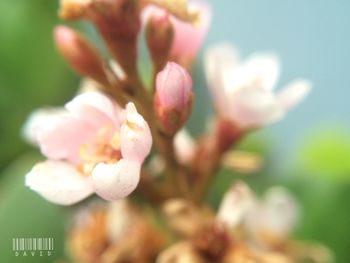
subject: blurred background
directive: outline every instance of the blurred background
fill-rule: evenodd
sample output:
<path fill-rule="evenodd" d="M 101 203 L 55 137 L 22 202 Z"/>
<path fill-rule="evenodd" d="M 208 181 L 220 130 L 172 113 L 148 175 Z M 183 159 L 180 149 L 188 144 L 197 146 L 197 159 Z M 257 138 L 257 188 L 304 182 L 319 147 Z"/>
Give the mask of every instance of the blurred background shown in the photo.
<path fill-rule="evenodd" d="M 309 78 L 315 86 L 311 95 L 282 121 L 253 134 L 238 146 L 242 149 L 260 154 L 264 160 L 264 166 L 262 170 L 252 175 L 233 174 L 225 169 L 221 171 L 208 198 L 215 207 L 229 183 L 237 178 L 245 180 L 260 194 L 269 186 L 279 184 L 287 186 L 295 195 L 300 203 L 302 214 L 294 236 L 299 239 L 319 241 L 331 248 L 337 258 L 336 262 L 350 262 L 350 102 L 350 92 L 348 86 L 350 82 L 350 15 L 350 2 L 346 0 L 320 0 L 316 1 L 294 0 L 236 0 L 231 1 L 212 1 L 213 11 L 213 22 L 205 46 L 224 41 L 232 43 L 240 49 L 243 57 L 254 51 L 273 51 L 280 55 L 283 67 L 280 82 L 280 86 L 297 77 Z M 52 105 L 61 105 L 72 97 L 78 88 L 79 78 L 65 64 L 55 50 L 52 38 L 52 28 L 61 22 L 56 18 L 58 1 L 36 0 L 0 1 L 0 210 L 0 262 L 49 262 L 62 257 L 64 248 L 63 241 L 70 211 L 50 204 L 24 187 L 24 176 L 35 162 L 42 159 L 38 151 L 25 143 L 21 137 L 21 126 L 30 112 L 36 108 Z M 189 130 L 195 135 L 205 128 L 207 116 L 211 114 L 210 102 L 203 77 L 201 58 L 194 65 L 194 72 L 196 98 L 194 111 L 188 125 Z M 15 258 L 12 252 L 12 237 L 54 237 L 55 249 L 51 258 L 25 257 Z M 94 33 L 90 26 L 76 22 L 73 26 L 88 33 L 94 38 Z"/>

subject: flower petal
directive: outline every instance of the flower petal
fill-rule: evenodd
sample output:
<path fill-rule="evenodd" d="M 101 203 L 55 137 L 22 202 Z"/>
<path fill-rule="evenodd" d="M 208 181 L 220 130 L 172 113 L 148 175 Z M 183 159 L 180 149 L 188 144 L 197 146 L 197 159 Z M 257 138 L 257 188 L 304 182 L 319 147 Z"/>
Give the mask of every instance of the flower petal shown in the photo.
<path fill-rule="evenodd" d="M 44 108 L 36 110 L 30 114 L 25 123 L 22 129 L 22 134 L 26 141 L 34 145 L 38 144 L 37 136 L 42 128 L 47 122 L 51 117 L 60 115 L 67 116 L 68 112 L 63 108 Z"/>
<path fill-rule="evenodd" d="M 139 162 L 132 161 L 124 159 L 120 159 L 116 164 L 109 164 L 101 163 L 96 166 L 92 173 L 92 183 L 96 193 L 104 199 L 112 201 L 113 200 L 117 200 L 125 197 L 132 193 L 138 184 L 140 177 L 140 172 L 141 166 Z"/>
<path fill-rule="evenodd" d="M 141 163 L 149 153 L 151 149 L 152 143 L 152 138 L 151 134 L 150 129 L 147 123 L 143 118 L 137 111 L 133 103 L 128 103 L 126 107 L 126 114 L 125 121 L 122 125 L 120 131 L 120 139 L 121 151 L 123 158 Z"/>
<path fill-rule="evenodd" d="M 79 161 L 79 149 L 81 145 L 90 141 L 97 136 L 97 127 L 94 127 L 85 122 L 68 115 L 58 115 L 52 116 L 46 120 L 46 122 L 41 124 L 40 131 L 37 135 L 38 143 L 43 154 L 50 159 L 57 160 L 66 160 L 70 162 L 75 163 Z"/>
<path fill-rule="evenodd" d="M 54 203 L 64 205 L 70 205 L 80 201 L 93 193 L 93 189 L 87 179 L 81 176 L 74 167 L 64 162 L 54 161 L 45 161 L 34 166 L 30 172 L 26 175 L 25 184 L 33 190 L 37 192 L 47 200 Z"/>
<path fill-rule="evenodd" d="M 279 93 L 277 98 L 281 107 L 286 111 L 290 109 L 300 102 L 301 101 L 308 95 L 312 87 L 312 83 L 306 80 L 295 80 L 286 87 Z"/>
<path fill-rule="evenodd" d="M 192 160 L 193 160 L 195 153 L 195 142 L 194 140 L 188 132 L 187 130 L 183 129 L 176 133 L 174 140 L 175 153 L 178 160 L 181 164 L 187 164 Z"/>
<path fill-rule="evenodd" d="M 277 102 L 275 97 L 273 93 L 264 89 L 258 87 L 252 86 L 247 86 L 242 88 L 237 91 L 232 95 L 231 106 L 231 112 L 233 121 L 238 125 L 243 128 L 255 128 L 263 125 L 269 123 L 276 121 L 282 118 L 284 113 Z"/>
<path fill-rule="evenodd" d="M 264 228 L 272 232 L 286 237 L 296 224 L 298 217 L 298 208 L 297 203 L 294 197 L 285 188 L 281 187 L 272 187 L 266 192 L 261 212 L 261 222 Z"/>
<path fill-rule="evenodd" d="M 241 223 L 244 218 L 253 207 L 254 201 L 255 203 L 255 198 L 251 190 L 247 185 L 242 182 L 239 182 L 234 185 L 226 192 L 222 201 L 221 202 L 217 216 L 219 220 L 231 228 L 233 228 L 237 226 Z"/>
<path fill-rule="evenodd" d="M 280 65 L 279 61 L 278 56 L 274 54 L 264 53 L 257 53 L 252 55 L 246 60 L 242 66 L 242 72 L 238 73 L 242 75 L 241 77 L 245 82 L 247 84 L 251 83 L 251 85 L 259 86 L 265 89 L 269 90 L 273 90 L 279 77 L 280 69 Z"/>
<path fill-rule="evenodd" d="M 112 125 L 118 129 L 120 125 L 120 120 L 118 114 L 121 110 L 115 105 L 111 99 L 101 93 L 97 92 L 87 92 L 77 96 L 71 101 L 66 104 L 65 107 L 78 118 L 87 122 L 100 128 L 106 125 Z"/>
<path fill-rule="evenodd" d="M 239 63 L 239 58 L 238 51 L 231 45 L 226 43 L 222 43 L 214 46 L 206 50 L 204 60 L 205 73 L 208 85 L 216 108 L 220 115 L 225 116 L 229 115 L 229 101 L 226 93 L 232 86 L 229 79 L 238 65 Z"/>

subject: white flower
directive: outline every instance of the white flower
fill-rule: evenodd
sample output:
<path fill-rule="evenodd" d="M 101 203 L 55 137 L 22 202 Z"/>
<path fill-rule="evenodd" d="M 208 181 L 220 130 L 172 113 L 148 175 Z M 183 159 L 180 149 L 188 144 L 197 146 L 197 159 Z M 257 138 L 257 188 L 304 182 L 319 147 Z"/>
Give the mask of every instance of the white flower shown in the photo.
<path fill-rule="evenodd" d="M 217 113 L 223 118 L 231 121 L 240 128 L 246 129 L 259 127 L 266 124 L 280 120 L 288 110 L 298 103 L 309 93 L 311 86 L 310 82 L 303 80 L 295 80 L 282 91 L 275 94 L 274 88 L 278 79 L 280 70 L 279 61 L 276 55 L 265 53 L 259 53 L 251 55 L 248 59 L 243 62 L 239 60 L 238 52 L 231 46 L 227 44 L 221 44 L 210 48 L 205 55 L 205 69 L 207 81 L 212 95 Z"/>

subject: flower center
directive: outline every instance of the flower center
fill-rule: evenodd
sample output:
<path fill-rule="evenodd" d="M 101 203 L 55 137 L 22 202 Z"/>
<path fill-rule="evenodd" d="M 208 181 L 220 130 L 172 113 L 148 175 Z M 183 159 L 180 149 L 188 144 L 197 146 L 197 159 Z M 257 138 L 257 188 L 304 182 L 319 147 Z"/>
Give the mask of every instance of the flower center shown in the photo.
<path fill-rule="evenodd" d="M 76 168 L 81 174 L 85 176 L 89 176 L 97 164 L 101 162 L 111 164 L 115 163 L 121 159 L 120 142 L 120 137 L 118 132 L 114 132 L 112 135 L 112 127 L 102 127 L 98 133 L 96 142 L 83 144 L 80 146 L 79 151 L 81 162 L 77 164 Z"/>

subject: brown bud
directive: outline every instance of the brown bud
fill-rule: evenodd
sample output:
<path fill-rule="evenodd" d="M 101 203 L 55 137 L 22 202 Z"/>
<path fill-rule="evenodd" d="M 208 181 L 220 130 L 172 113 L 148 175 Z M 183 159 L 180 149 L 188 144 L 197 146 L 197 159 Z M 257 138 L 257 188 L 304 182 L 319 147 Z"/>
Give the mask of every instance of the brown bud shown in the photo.
<path fill-rule="evenodd" d="M 80 34 L 69 28 L 64 26 L 57 26 L 54 31 L 54 36 L 57 47 L 59 51 L 67 61 L 70 66 L 78 73 L 89 77 L 103 84 L 108 83 L 104 72 L 102 59 L 99 54 L 96 48 L 85 38 Z"/>
<path fill-rule="evenodd" d="M 156 72 L 162 69 L 165 65 L 168 59 L 170 51 L 173 41 L 174 30 L 169 17 L 169 13 L 167 11 L 160 9 L 161 10 L 155 9 L 150 16 L 147 22 L 145 32 L 147 45 L 150 53 L 151 58 L 154 64 Z"/>

